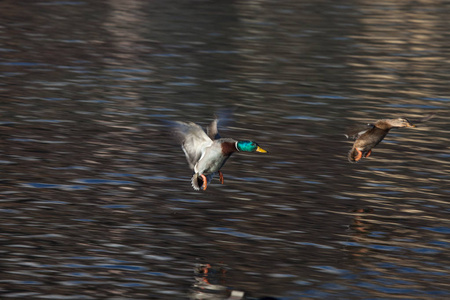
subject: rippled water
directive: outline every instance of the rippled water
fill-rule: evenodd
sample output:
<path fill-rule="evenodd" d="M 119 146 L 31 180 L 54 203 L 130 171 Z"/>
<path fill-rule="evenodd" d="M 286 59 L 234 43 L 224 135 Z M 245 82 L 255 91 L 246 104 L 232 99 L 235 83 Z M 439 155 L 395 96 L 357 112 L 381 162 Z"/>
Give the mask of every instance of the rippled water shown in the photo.
<path fill-rule="evenodd" d="M 279 299 L 426 299 L 449 297 L 449 139 L 448 120 L 449 100 L 449 6 L 443 1 L 409 2 L 261 1 L 136 1 L 1 1 L 0 46 L 0 123 L 2 176 L 0 180 L 0 294 L 3 299 L 208 299 L 275 297 Z M 179 145 L 175 143 L 159 120 L 185 120 L 207 124 L 218 109 L 235 107 L 234 121 L 220 129 L 222 136 L 256 140 L 269 154 L 235 154 L 223 169 L 225 184 L 215 179 L 205 192 L 194 192 L 190 185 L 191 174 Z M 413 129 L 394 129 L 373 152 L 372 156 L 356 164 L 349 164 L 346 157 L 352 143 L 343 136 L 349 127 L 382 118 L 404 116 L 416 120 L 433 112 L 437 116 Z"/>

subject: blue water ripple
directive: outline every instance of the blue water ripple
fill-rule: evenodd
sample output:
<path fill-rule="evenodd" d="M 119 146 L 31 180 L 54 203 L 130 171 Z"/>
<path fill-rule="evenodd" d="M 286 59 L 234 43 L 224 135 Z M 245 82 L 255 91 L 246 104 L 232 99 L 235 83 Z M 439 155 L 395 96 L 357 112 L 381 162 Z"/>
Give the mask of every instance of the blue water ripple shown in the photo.
<path fill-rule="evenodd" d="M 145 271 L 148 269 L 145 267 L 129 265 L 124 265 L 104 264 L 97 264 L 93 265 L 77 264 L 72 263 L 70 264 L 63 264 L 62 266 L 66 268 L 78 268 L 76 269 L 86 268 L 97 269 L 95 268 L 112 269 L 117 270 L 136 271 Z"/>
<path fill-rule="evenodd" d="M 100 265 L 96 265 L 91 267 L 96 267 L 108 269 L 122 270 L 131 271 L 145 271 L 148 269 L 145 267 L 136 266 L 126 265 L 115 265 L 104 264 Z"/>
<path fill-rule="evenodd" d="M 121 209 L 133 207 L 130 205 L 122 205 L 116 204 L 118 205 L 105 205 L 101 206 L 102 208 L 115 209 Z"/>
<path fill-rule="evenodd" d="M 111 72 L 124 73 L 150 73 L 154 72 L 152 70 L 144 69 L 108 69 L 107 71 Z"/>
<path fill-rule="evenodd" d="M 129 282 L 131 283 L 121 283 L 117 284 L 118 286 L 125 287 L 143 287 L 148 286 L 147 284 L 137 283 Z"/>
<path fill-rule="evenodd" d="M 54 189 L 59 189 L 67 191 L 68 191 L 86 190 L 90 188 L 88 186 L 80 185 L 74 185 L 56 184 L 38 183 L 34 183 L 33 182 L 29 183 L 22 183 L 21 186 L 31 188 L 35 188 Z"/>
<path fill-rule="evenodd" d="M 289 97 L 312 97 L 312 95 L 308 94 L 286 94 L 282 96 Z"/>
<path fill-rule="evenodd" d="M 435 232 L 449 234 L 450 232 L 450 228 L 448 227 L 421 227 L 421 229 L 423 229 Z"/>
<path fill-rule="evenodd" d="M 295 242 L 295 244 L 300 245 L 308 246 L 312 246 L 323 249 L 335 249 L 335 248 L 331 246 L 323 245 L 315 243 L 309 242 Z"/>
<path fill-rule="evenodd" d="M 444 108 L 442 106 L 428 105 L 409 104 L 408 104 L 386 104 L 388 105 L 383 105 L 387 107 L 400 108 L 413 108 L 430 109 L 440 109 Z"/>
<path fill-rule="evenodd" d="M 321 286 L 322 289 L 334 290 L 338 291 L 339 290 L 346 290 L 350 288 L 339 284 L 333 283 L 326 283 Z"/>
<path fill-rule="evenodd" d="M 314 117 L 302 115 L 296 115 L 292 116 L 288 116 L 282 118 L 284 119 L 293 120 L 301 120 L 318 121 L 328 121 L 328 119 L 318 117 Z"/>
<path fill-rule="evenodd" d="M 341 96 L 333 95 L 318 95 L 314 96 L 314 98 L 325 99 L 334 99 L 338 100 L 347 99 L 349 98 Z"/>
<path fill-rule="evenodd" d="M 416 292 L 414 289 L 404 288 L 398 288 L 386 287 L 366 282 L 359 282 L 354 285 L 364 288 L 366 288 L 390 294 L 401 294 L 410 295 L 415 293 Z"/>
<path fill-rule="evenodd" d="M 400 247 L 395 246 L 379 245 L 367 245 L 367 248 L 375 249 L 375 250 L 392 251 L 398 251 L 403 249 Z"/>
<path fill-rule="evenodd" d="M 241 238 L 245 238 L 255 240 L 259 240 L 274 241 L 279 240 L 281 239 L 268 237 L 263 236 L 250 234 L 237 231 L 231 228 L 223 227 L 209 227 L 208 229 L 217 233 L 229 235 Z"/>
<path fill-rule="evenodd" d="M 178 202 L 195 203 L 209 203 L 210 201 L 201 200 L 195 199 L 189 199 L 177 198 L 173 198 L 168 200 Z"/>
<path fill-rule="evenodd" d="M 441 101 L 446 102 L 450 101 L 450 98 L 446 98 L 432 97 L 425 97 L 421 99 L 426 100 L 437 101 Z"/>
<path fill-rule="evenodd" d="M 114 177 L 134 177 L 137 175 L 126 173 L 103 173 L 104 175 Z"/>
<path fill-rule="evenodd" d="M 448 248 L 450 247 L 450 243 L 449 242 L 441 241 L 435 240 L 437 241 L 432 241 L 429 243 L 436 246 L 445 247 L 443 248 Z"/>
<path fill-rule="evenodd" d="M 45 63 L 41 63 L 25 62 L 0 62 L 0 65 L 7 66 L 47 66 L 49 65 Z"/>
<path fill-rule="evenodd" d="M 136 182 L 130 181 L 115 180 L 101 179 L 89 178 L 85 178 L 87 179 L 78 179 L 71 181 L 76 183 L 91 184 L 99 184 L 118 185 L 132 185 L 136 184 Z"/>
<path fill-rule="evenodd" d="M 426 248 L 413 248 L 411 249 L 410 250 L 417 253 L 426 254 L 435 254 L 443 252 L 436 249 Z"/>
<path fill-rule="evenodd" d="M 398 268 L 398 271 L 402 273 L 413 274 L 419 274 L 424 273 L 424 272 L 414 268 L 410 267 L 402 267 Z"/>
<path fill-rule="evenodd" d="M 347 270 L 341 269 L 336 268 L 332 266 L 311 266 L 311 267 L 320 271 L 323 272 L 331 274 L 342 275 L 351 273 Z"/>

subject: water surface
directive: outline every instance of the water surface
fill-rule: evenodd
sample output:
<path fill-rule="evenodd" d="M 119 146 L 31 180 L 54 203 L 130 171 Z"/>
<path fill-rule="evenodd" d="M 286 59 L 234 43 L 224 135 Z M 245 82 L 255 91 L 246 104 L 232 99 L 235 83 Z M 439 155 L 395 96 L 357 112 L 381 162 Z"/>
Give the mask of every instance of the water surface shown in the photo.
<path fill-rule="evenodd" d="M 448 7 L 443 1 L 418 4 L 358 1 L 337 4 L 333 1 L 287 2 L 269 1 L 179 1 L 116 1 L 81 1 L 1 2 L 0 78 L 1 192 L 0 293 L 4 299 L 226 299 L 230 295 L 255 299 L 270 296 L 280 299 L 443 299 L 449 296 L 449 137 L 448 124 L 449 96 Z M 215 179 L 205 192 L 195 192 L 190 185 L 191 174 L 181 150 L 159 120 L 185 120 L 207 125 L 217 110 L 235 107 L 234 121 L 220 129 L 222 136 L 256 140 L 269 154 L 235 154 L 223 169 L 225 184 Z M 388 117 L 420 118 L 434 112 L 436 117 L 414 129 L 393 130 L 368 159 L 352 165 L 345 158 L 352 144 L 343 137 L 349 127 Z"/>

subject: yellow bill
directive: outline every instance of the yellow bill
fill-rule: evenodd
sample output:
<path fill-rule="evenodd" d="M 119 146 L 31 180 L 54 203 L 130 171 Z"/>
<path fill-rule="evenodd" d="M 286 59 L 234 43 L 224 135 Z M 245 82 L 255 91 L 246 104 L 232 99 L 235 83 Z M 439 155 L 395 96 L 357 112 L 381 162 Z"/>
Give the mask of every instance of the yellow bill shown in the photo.
<path fill-rule="evenodd" d="M 268 153 L 269 152 L 263 149 L 259 146 L 258 146 L 256 150 L 256 152 L 264 153 Z"/>

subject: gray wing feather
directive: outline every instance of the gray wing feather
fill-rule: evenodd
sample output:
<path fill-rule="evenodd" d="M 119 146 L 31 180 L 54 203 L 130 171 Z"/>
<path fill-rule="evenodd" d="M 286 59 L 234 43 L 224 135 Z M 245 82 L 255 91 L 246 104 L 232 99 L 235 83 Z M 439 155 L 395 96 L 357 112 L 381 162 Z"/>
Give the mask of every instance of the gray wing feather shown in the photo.
<path fill-rule="evenodd" d="M 232 115 L 235 109 L 234 108 L 232 109 L 223 109 L 217 112 L 214 116 L 215 118 L 210 124 L 207 128 L 207 133 L 209 137 L 213 140 L 216 140 L 221 138 L 221 137 L 218 131 L 218 125 L 220 121 L 221 126 L 223 126 L 232 121 Z"/>
<path fill-rule="evenodd" d="M 207 134 L 210 139 L 214 140 L 219 139 L 221 138 L 218 132 L 218 128 L 217 127 L 219 120 L 217 116 L 215 118 L 210 124 L 207 128 Z"/>
<path fill-rule="evenodd" d="M 175 133 L 181 144 L 187 160 L 191 169 L 193 170 L 196 164 L 203 154 L 206 147 L 210 147 L 213 142 L 204 131 L 200 126 L 192 122 L 181 122 L 176 122 Z"/>
<path fill-rule="evenodd" d="M 413 124 L 416 123 L 422 123 L 427 121 L 435 117 L 436 115 L 436 113 L 432 113 L 427 116 L 420 119 L 416 119 L 410 120 Z"/>

